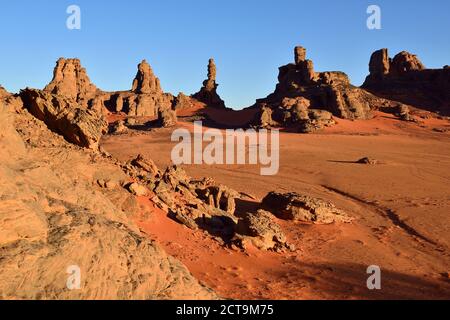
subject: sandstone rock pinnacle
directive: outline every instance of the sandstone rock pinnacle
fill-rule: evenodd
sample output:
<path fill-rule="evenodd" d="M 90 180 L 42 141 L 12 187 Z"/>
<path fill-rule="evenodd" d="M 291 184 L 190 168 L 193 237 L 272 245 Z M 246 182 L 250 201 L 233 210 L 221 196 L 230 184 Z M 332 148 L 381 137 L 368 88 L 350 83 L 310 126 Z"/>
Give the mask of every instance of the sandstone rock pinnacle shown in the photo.
<path fill-rule="evenodd" d="M 214 59 L 210 58 L 208 65 L 208 78 L 203 82 L 203 86 L 198 93 L 194 94 L 192 97 L 204 103 L 208 106 L 218 108 L 226 108 L 224 102 L 217 93 L 217 89 L 218 85 L 216 82 L 216 73 L 217 73 L 215 64 Z"/>
<path fill-rule="evenodd" d="M 381 77 L 387 74 L 389 74 L 390 70 L 390 61 L 388 53 L 388 49 L 381 49 L 379 50 L 374 52 L 371 57 L 369 65 L 369 69 L 370 73 L 376 77 Z"/>
<path fill-rule="evenodd" d="M 138 66 L 138 71 L 136 76 L 133 82 L 132 91 L 139 94 L 162 94 L 163 92 L 161 88 L 159 79 L 155 76 L 152 69 L 146 60 L 143 60 Z"/>
<path fill-rule="evenodd" d="M 54 72 L 52 81 L 44 88 L 44 91 L 76 100 L 87 100 L 95 96 L 97 90 L 96 86 L 92 84 L 84 68 L 82 67 L 79 59 L 68 59 L 60 58 L 57 62 Z"/>

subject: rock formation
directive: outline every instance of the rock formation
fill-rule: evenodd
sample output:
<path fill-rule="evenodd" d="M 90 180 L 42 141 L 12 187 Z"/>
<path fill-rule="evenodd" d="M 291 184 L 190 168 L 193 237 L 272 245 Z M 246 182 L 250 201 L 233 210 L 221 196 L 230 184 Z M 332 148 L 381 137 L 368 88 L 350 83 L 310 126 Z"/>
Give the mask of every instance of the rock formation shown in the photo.
<path fill-rule="evenodd" d="M 352 219 L 346 213 L 339 209 L 333 204 L 320 199 L 294 193 L 283 194 L 274 192 L 271 192 L 264 198 L 262 203 L 265 208 L 270 211 L 276 216 L 281 219 L 315 223 L 318 224 L 329 224 L 335 222 L 350 222 Z"/>
<path fill-rule="evenodd" d="M 46 123 L 49 128 L 55 132 L 62 135 L 66 140 L 81 147 L 98 150 L 100 138 L 107 132 L 108 126 L 102 115 L 90 109 L 84 109 L 79 107 L 71 98 L 67 98 L 43 91 L 32 89 L 26 89 L 21 91 L 20 95 L 24 103 L 24 105 L 30 113 L 38 119 Z"/>
<path fill-rule="evenodd" d="M 85 107 L 87 107 L 90 100 L 92 100 L 99 92 L 95 85 L 92 84 L 84 68 L 82 67 L 79 59 L 68 59 L 60 58 L 57 62 L 53 74 L 53 79 L 44 89 L 44 91 L 60 96 L 70 98 Z"/>
<path fill-rule="evenodd" d="M 290 247 L 287 242 L 286 236 L 283 232 L 279 224 L 274 221 L 271 213 L 263 210 L 259 210 L 255 213 L 246 213 L 242 219 L 240 219 L 236 227 L 236 235 L 233 240 L 236 243 L 241 247 L 246 248 L 248 242 L 249 243 L 262 250 L 268 250 L 281 251 L 286 248 Z"/>
<path fill-rule="evenodd" d="M 10 95 L 9 92 L 5 91 L 7 90 L 5 89 L 0 85 L 0 99 L 2 99 Z"/>
<path fill-rule="evenodd" d="M 138 66 L 138 71 L 134 80 L 133 79 L 132 91 L 138 94 L 151 94 L 160 95 L 164 93 L 161 88 L 159 79 L 155 76 L 152 69 L 146 60 L 143 60 Z"/>
<path fill-rule="evenodd" d="M 172 127 L 176 125 L 177 123 L 177 118 L 176 111 L 169 109 L 160 109 L 158 113 L 158 121 L 160 126 L 164 128 Z"/>
<path fill-rule="evenodd" d="M 104 106 L 111 112 L 122 112 L 131 117 L 157 117 L 160 110 L 167 110 L 172 108 L 174 98 L 171 94 L 165 93 L 163 91 L 160 84 L 160 80 L 155 76 L 152 69 L 146 60 L 143 60 L 138 66 L 138 70 L 130 91 L 120 91 L 107 93 L 103 93 Z"/>
<path fill-rule="evenodd" d="M 130 180 L 113 161 L 89 150 L 75 148 L 59 136 L 48 130 L 43 122 L 39 121 L 26 112 L 15 114 L 0 106 L 0 198 L 0 245 L 1 249 L 0 270 L 0 300 L 92 299 L 96 300 L 125 299 L 214 299 L 218 296 L 210 289 L 200 284 L 180 262 L 167 254 L 154 242 L 149 240 L 129 218 L 133 211 L 140 211 L 139 205 L 131 194 L 120 186 L 122 182 Z M 77 266 L 81 274 L 80 290 L 69 290 L 67 285 L 70 274 L 74 270 L 71 266 Z M 129 199 L 133 199 L 137 207 L 131 206 Z M 109 180 L 105 183 L 98 183 L 99 179 Z"/>
<path fill-rule="evenodd" d="M 320 123 L 320 119 L 308 118 L 309 110 L 314 109 L 324 110 L 337 117 L 348 119 L 367 119 L 371 117 L 370 107 L 369 103 L 371 95 L 362 90 L 352 86 L 346 74 L 339 72 L 315 72 L 313 62 L 306 58 L 306 49 L 302 47 L 296 47 L 294 51 L 295 57 L 295 64 L 290 64 L 280 67 L 277 86 L 275 92 L 263 99 L 259 99 L 254 107 L 258 108 L 269 107 L 273 110 L 273 121 L 284 127 L 295 126 L 302 132 L 308 132 L 314 127 L 318 129 L 332 124 L 327 115 L 324 123 Z M 268 119 L 261 120 L 256 117 L 255 124 L 261 122 L 270 123 Z M 268 112 L 257 114 L 267 118 Z M 303 99 L 300 105 L 296 102 L 299 98 Z M 298 117 L 299 113 L 304 116 Z M 313 115 L 318 113 L 313 111 Z"/>
<path fill-rule="evenodd" d="M 416 56 L 405 51 L 401 52 L 390 60 L 387 49 L 382 49 L 373 53 L 370 60 L 369 67 L 370 73 L 362 87 L 375 95 L 388 99 L 411 105 L 418 108 L 434 112 L 439 112 L 444 115 L 450 115 L 450 69 L 446 68 L 440 69 L 426 69 L 420 60 Z"/>
<path fill-rule="evenodd" d="M 220 108 L 225 108 L 225 104 L 224 102 L 217 93 L 218 84 L 216 82 L 216 68 L 214 60 L 210 58 L 208 66 L 208 78 L 203 82 L 203 86 L 198 93 L 194 94 L 192 97 L 205 104 L 209 107 Z"/>
<path fill-rule="evenodd" d="M 130 91 L 105 92 L 98 89 L 90 81 L 86 71 L 82 66 L 79 59 L 65 59 L 61 58 L 57 62 L 54 72 L 53 80 L 45 87 L 44 91 L 76 101 L 79 107 L 86 109 L 92 109 L 99 113 L 112 112 L 123 112 L 132 117 L 156 117 L 160 109 L 171 109 L 174 98 L 171 94 L 165 94 L 162 90 L 159 79 L 154 74 L 149 64 L 144 59 L 138 66 L 138 70 Z"/>
<path fill-rule="evenodd" d="M 0 104 L 1 104 L 7 108 L 14 111 L 18 111 L 22 109 L 23 105 L 22 101 L 18 95 L 14 95 L 10 93 L 5 89 L 1 86 L 0 87 Z"/>

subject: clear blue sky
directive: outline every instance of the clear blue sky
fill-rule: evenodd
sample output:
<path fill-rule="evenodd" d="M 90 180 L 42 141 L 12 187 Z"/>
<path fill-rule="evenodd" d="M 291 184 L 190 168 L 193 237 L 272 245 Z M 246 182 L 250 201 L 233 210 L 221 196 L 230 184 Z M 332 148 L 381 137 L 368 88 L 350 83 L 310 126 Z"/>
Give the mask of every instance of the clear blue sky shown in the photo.
<path fill-rule="evenodd" d="M 205 78 L 207 59 L 214 56 L 218 69 L 219 92 L 229 107 L 239 108 L 253 104 L 255 99 L 263 97 L 274 90 L 279 66 L 292 62 L 294 45 L 304 45 L 308 50 L 308 57 L 313 60 L 317 71 L 340 70 L 348 74 L 354 84 L 360 85 L 367 74 L 370 54 L 376 49 L 387 47 L 392 55 L 403 49 L 418 54 L 427 67 L 436 68 L 450 63 L 450 0 L 372 0 L 294 0 L 189 0 L 130 0 L 126 1 L 86 0 L 18 0 L 14 1 L 1 1 L 0 14 L 1 45 L 0 54 L 0 84 L 13 93 L 27 86 L 41 88 L 51 80 L 53 67 L 58 57 L 79 57 L 87 70 L 92 81 L 103 90 L 128 90 L 136 71 L 136 64 L 146 57 L 161 81 L 164 90 L 176 94 L 181 91 L 188 94 L 196 92 Z M 378 4 L 382 10 L 382 30 L 372 32 L 366 28 L 366 10 L 369 4 Z M 82 12 L 82 28 L 79 32 L 66 29 L 66 8 L 72 4 L 80 5 Z"/>

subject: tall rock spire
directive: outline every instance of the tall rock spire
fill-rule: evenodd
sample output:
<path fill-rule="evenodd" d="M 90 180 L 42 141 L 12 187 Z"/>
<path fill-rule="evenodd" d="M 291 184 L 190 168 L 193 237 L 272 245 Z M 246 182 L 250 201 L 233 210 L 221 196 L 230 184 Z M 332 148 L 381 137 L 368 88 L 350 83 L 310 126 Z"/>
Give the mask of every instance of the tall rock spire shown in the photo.
<path fill-rule="evenodd" d="M 220 97 L 217 92 L 218 83 L 216 83 L 216 73 L 217 73 L 215 64 L 214 59 L 210 58 L 208 65 L 208 78 L 203 82 L 203 86 L 198 93 L 194 94 L 192 97 L 204 103 L 209 107 L 222 108 L 226 108 L 224 101 Z"/>

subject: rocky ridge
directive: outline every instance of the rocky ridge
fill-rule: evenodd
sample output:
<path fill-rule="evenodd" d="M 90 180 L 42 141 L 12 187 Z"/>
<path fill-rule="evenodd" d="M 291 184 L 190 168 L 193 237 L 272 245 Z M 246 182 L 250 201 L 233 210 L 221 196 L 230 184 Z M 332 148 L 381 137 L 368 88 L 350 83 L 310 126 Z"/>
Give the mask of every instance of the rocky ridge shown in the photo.
<path fill-rule="evenodd" d="M 398 53 L 393 59 L 389 57 L 388 49 L 382 49 L 373 53 L 370 59 L 369 68 L 370 73 L 363 84 L 362 88 L 376 95 L 386 99 L 392 100 L 418 108 L 433 112 L 437 112 L 443 115 L 450 115 L 450 70 L 447 66 L 440 69 L 427 69 L 417 56 L 405 51 Z"/>

